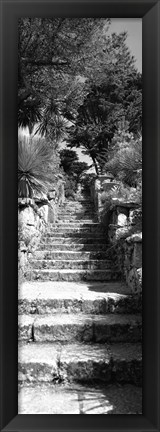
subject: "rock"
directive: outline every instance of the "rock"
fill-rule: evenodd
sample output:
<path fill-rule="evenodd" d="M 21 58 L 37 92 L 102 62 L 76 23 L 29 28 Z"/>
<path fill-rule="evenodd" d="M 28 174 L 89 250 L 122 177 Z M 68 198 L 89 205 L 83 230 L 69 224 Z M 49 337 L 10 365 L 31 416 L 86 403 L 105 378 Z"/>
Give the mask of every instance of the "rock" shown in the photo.
<path fill-rule="evenodd" d="M 127 225 L 128 220 L 127 216 L 123 213 L 119 213 L 117 219 L 117 221 L 118 225 L 122 227 Z"/>
<path fill-rule="evenodd" d="M 142 269 L 140 268 L 141 269 L 132 268 L 128 273 L 127 277 L 126 278 L 127 283 L 129 287 L 133 293 L 141 293 L 142 291 Z"/>
<path fill-rule="evenodd" d="M 132 236 L 127 237 L 126 240 L 129 244 L 130 243 L 134 242 L 132 243 L 137 242 L 142 242 L 142 232 L 138 233 L 137 233 L 130 235 Z"/>
<path fill-rule="evenodd" d="M 134 245 L 133 251 L 132 262 L 133 267 L 136 267 L 137 269 L 141 267 L 142 267 L 142 243 L 140 242 L 136 242 Z"/>

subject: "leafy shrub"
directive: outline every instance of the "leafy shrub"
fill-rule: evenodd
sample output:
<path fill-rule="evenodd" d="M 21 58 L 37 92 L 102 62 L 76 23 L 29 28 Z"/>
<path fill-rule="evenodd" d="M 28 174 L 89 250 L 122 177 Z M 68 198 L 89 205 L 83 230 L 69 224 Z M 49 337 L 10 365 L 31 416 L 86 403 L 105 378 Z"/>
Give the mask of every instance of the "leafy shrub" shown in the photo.
<path fill-rule="evenodd" d="M 133 134 L 128 132 L 128 126 L 126 121 L 119 128 L 117 133 L 115 134 L 110 147 L 110 157 L 108 161 L 105 165 L 105 170 L 106 170 L 113 174 L 115 178 L 121 181 L 130 186 L 136 186 L 139 182 L 141 176 L 142 162 L 142 137 L 134 138 Z"/>
<path fill-rule="evenodd" d="M 77 189 L 77 184 L 75 180 L 73 178 L 66 175 L 65 178 L 65 182 L 64 186 L 65 190 L 65 196 L 66 198 L 70 198 L 74 199 L 75 198 L 75 194 Z"/>

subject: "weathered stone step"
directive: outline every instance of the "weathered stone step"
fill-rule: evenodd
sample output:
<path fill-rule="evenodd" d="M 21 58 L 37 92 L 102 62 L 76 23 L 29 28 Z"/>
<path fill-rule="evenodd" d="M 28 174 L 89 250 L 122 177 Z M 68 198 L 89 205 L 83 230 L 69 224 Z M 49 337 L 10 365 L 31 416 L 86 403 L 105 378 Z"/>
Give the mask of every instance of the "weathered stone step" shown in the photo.
<path fill-rule="evenodd" d="M 72 222 L 76 222 L 76 223 L 82 220 L 83 221 L 92 221 L 94 222 L 96 218 L 95 219 L 95 215 L 93 216 L 89 214 L 90 215 L 85 214 L 85 219 L 83 214 L 81 215 L 80 213 L 77 217 L 77 214 L 70 215 L 68 214 L 58 214 L 58 219 L 59 221 L 63 221 L 63 219 L 66 223 L 67 221 Z"/>
<path fill-rule="evenodd" d="M 80 220 L 84 220 L 83 216 L 82 214 L 82 218 L 79 214 L 78 216 L 76 215 L 71 217 L 68 215 L 64 215 L 62 216 L 58 215 L 57 223 L 58 221 L 62 223 L 64 221 L 66 223 L 71 222 L 75 223 L 74 222 L 76 223 L 80 221 Z M 95 220 L 95 222 L 98 220 L 93 217 L 92 218 L 93 223 Z M 85 215 L 88 216 L 90 215 Z M 90 218 L 91 220 L 91 215 Z M 89 216 L 88 219 L 89 221 Z M 87 220 L 86 218 L 85 220 Z"/>
<path fill-rule="evenodd" d="M 98 232 L 94 231 L 94 233 L 89 232 L 91 231 L 79 230 L 65 230 L 64 228 L 64 231 L 60 231 L 56 230 L 53 232 L 47 232 L 45 233 L 43 239 L 44 237 L 47 241 L 48 238 L 53 240 L 60 237 L 61 238 L 68 238 L 75 239 L 79 238 L 83 240 L 83 238 L 87 239 L 96 240 L 96 242 L 98 237 L 98 240 L 103 240 L 107 241 L 106 238 L 106 237 L 103 232 Z"/>
<path fill-rule="evenodd" d="M 89 201 L 75 201 L 65 202 L 62 208 L 62 206 L 59 208 L 62 209 L 68 208 L 70 209 L 74 208 L 77 209 L 75 208 L 80 208 L 84 209 L 88 207 L 91 208 L 89 207 L 93 208 L 93 203 L 90 202 L 92 201 L 87 200 Z"/>
<path fill-rule="evenodd" d="M 87 212 L 85 211 L 91 212 L 95 211 L 94 210 L 92 205 L 88 204 L 84 206 L 80 204 L 79 205 L 75 205 L 71 204 L 65 206 L 59 210 L 59 213 L 63 214 L 63 213 L 67 212 L 73 214 L 71 213 L 76 213 L 80 211 L 83 212 Z"/>
<path fill-rule="evenodd" d="M 93 207 L 89 205 L 85 206 L 86 207 L 79 205 L 80 206 L 76 206 L 70 205 L 71 206 L 67 206 L 63 208 L 59 209 L 59 214 L 69 213 L 70 214 L 74 214 L 79 212 L 86 213 L 86 212 L 90 213 L 92 212 L 93 214 L 94 210 Z"/>
<path fill-rule="evenodd" d="M 84 212 L 74 213 L 76 212 L 72 213 L 66 212 L 62 214 L 58 213 L 58 219 L 60 220 L 69 219 L 74 222 L 75 219 L 75 221 L 79 220 L 78 221 L 82 219 L 82 220 L 87 219 L 91 219 L 95 218 L 95 214 L 90 212 Z"/>
<path fill-rule="evenodd" d="M 84 212 L 89 210 L 94 211 L 93 206 L 89 204 L 84 205 L 80 204 L 75 205 L 71 204 L 68 204 L 63 207 L 63 208 L 61 207 L 59 211 L 62 212 L 62 213 L 67 211 L 70 212 L 84 211 Z"/>
<path fill-rule="evenodd" d="M 101 233 L 103 232 L 103 228 L 98 224 L 94 223 L 95 224 L 73 224 L 69 223 L 65 224 L 61 223 L 58 223 L 54 226 L 56 227 L 48 227 L 47 231 L 46 232 L 47 234 L 60 233 L 69 233 L 67 232 L 75 233 L 73 232 L 82 233 Z"/>
<path fill-rule="evenodd" d="M 52 243 L 53 246 L 55 242 L 56 243 L 73 243 L 75 242 L 77 244 L 87 244 L 92 243 L 97 244 L 101 243 L 106 244 L 107 242 L 106 238 L 101 236 L 93 236 L 95 237 L 86 236 L 86 234 L 83 236 L 74 234 L 73 236 L 71 235 L 69 235 L 71 236 L 62 234 L 60 235 L 59 234 L 52 236 L 50 235 L 43 237 L 42 242 L 47 244 L 48 243 Z"/>
<path fill-rule="evenodd" d="M 76 414 L 122 414 L 126 415 L 131 414 L 138 415 L 142 414 L 142 389 L 132 384 L 112 384 L 90 385 L 92 386 L 78 383 L 53 385 L 53 383 L 45 383 L 29 384 L 26 383 L 19 386 L 18 401 L 18 414 Z"/>
<path fill-rule="evenodd" d="M 37 342 L 67 342 L 72 343 L 76 341 L 81 342 L 106 343 L 131 342 L 137 342 L 141 341 L 142 325 L 141 315 L 115 315 L 111 314 L 107 315 L 63 314 L 56 314 L 54 315 L 34 315 L 36 316 L 22 315 L 19 316 L 19 339 L 24 340 L 32 339 Z"/>
<path fill-rule="evenodd" d="M 79 251 L 89 252 L 98 251 L 96 252 L 102 251 L 106 251 L 107 249 L 107 244 L 105 243 L 91 243 L 93 244 L 81 242 L 75 243 L 72 242 L 68 243 L 59 243 L 59 238 L 58 241 L 53 243 L 40 243 L 39 248 L 40 248 L 39 251 L 46 251 L 46 252 L 59 250 L 64 251 L 74 251 L 72 250 Z"/>
<path fill-rule="evenodd" d="M 79 226 L 79 227 L 84 225 L 88 226 L 92 225 L 96 224 L 94 225 L 99 225 L 99 223 L 97 222 L 95 222 L 90 219 L 80 219 L 79 221 L 79 219 L 71 221 L 68 218 L 65 222 L 65 220 L 61 221 L 60 220 L 55 223 L 51 223 L 47 226 L 51 228 L 55 228 L 55 226 L 61 226 L 62 224 L 63 228 L 66 224 L 66 228 L 67 227 L 71 225 L 71 227 L 74 226 Z"/>
<path fill-rule="evenodd" d="M 132 295 L 126 285 L 121 282 L 104 282 L 106 283 L 98 282 L 83 283 L 65 282 L 23 282 L 19 288 L 18 302 L 19 314 L 44 314 L 67 313 L 74 313 L 97 314 L 118 313 L 129 314 L 140 313 L 142 309 L 142 300 L 141 296 L 137 294 Z"/>
<path fill-rule="evenodd" d="M 62 214 L 67 212 L 68 213 L 72 213 L 70 214 L 81 212 L 85 213 L 86 212 L 90 213 L 91 212 L 93 213 L 94 212 L 94 208 L 92 206 L 88 205 L 84 206 L 80 205 L 76 206 L 73 206 L 73 204 L 71 204 L 64 207 L 61 207 L 58 212 L 58 213 Z"/>
<path fill-rule="evenodd" d="M 75 250 L 67 251 L 58 250 L 54 251 L 55 252 L 49 251 L 50 252 L 43 250 L 45 251 L 35 251 L 35 255 L 36 259 L 40 259 L 43 260 L 47 259 L 49 260 L 56 259 L 73 260 L 77 260 L 84 259 L 82 260 L 95 259 L 105 259 L 106 257 L 106 252 L 102 251 L 79 251 Z"/>
<path fill-rule="evenodd" d="M 59 270 L 53 269 L 34 269 L 26 271 L 25 275 L 27 279 L 27 280 L 31 280 L 60 281 L 84 281 L 82 280 L 91 281 L 111 281 L 118 280 L 120 276 L 118 271 L 106 270 L 79 270 L 63 269 Z"/>
<path fill-rule="evenodd" d="M 112 267 L 112 262 L 108 260 L 87 260 L 61 259 L 42 259 L 44 260 L 38 259 L 33 259 L 32 258 L 31 263 L 34 269 L 83 269 L 95 270 L 97 269 L 106 270 L 110 270 Z"/>
<path fill-rule="evenodd" d="M 111 382 L 126 383 L 132 383 L 137 385 L 141 385 L 142 367 L 142 357 L 141 344 L 137 343 L 127 344 L 116 344 L 112 345 L 104 344 L 67 344 L 67 345 L 48 343 L 35 343 L 25 344 L 23 343 L 19 345 L 18 360 L 19 382 L 51 382 L 52 384 L 59 381 L 94 382 L 102 382 L 107 383 Z"/>

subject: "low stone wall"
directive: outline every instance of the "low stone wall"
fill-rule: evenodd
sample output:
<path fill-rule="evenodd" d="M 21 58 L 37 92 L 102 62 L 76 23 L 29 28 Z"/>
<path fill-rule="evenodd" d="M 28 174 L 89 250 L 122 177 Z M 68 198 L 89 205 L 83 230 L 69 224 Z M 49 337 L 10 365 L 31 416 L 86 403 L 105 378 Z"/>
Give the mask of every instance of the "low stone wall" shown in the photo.
<path fill-rule="evenodd" d="M 48 216 L 48 206 L 47 202 L 44 203 L 40 202 L 38 207 L 33 200 L 29 199 L 19 199 L 18 206 L 18 264 L 19 276 L 23 276 L 29 265 L 29 259 L 34 252 L 41 239 L 41 236 L 44 231 L 47 224 Z"/>
<path fill-rule="evenodd" d="M 142 291 L 142 232 L 137 233 L 126 236 L 133 227 L 132 223 L 137 207 L 137 203 L 125 202 L 127 203 L 118 202 L 114 204 L 111 212 L 109 221 L 108 226 L 108 239 L 114 250 L 114 258 L 117 265 L 128 286 L 134 293 Z"/>
<path fill-rule="evenodd" d="M 142 233 L 137 233 L 139 234 L 133 234 L 132 236 L 128 237 L 124 243 L 124 273 L 127 284 L 132 290 L 134 292 L 141 292 L 142 290 Z"/>
<path fill-rule="evenodd" d="M 59 206 L 63 205 L 65 199 L 64 194 L 64 181 L 57 181 L 56 186 L 51 189 L 47 196 L 44 195 L 38 196 L 33 199 L 19 198 L 18 201 L 18 258 L 19 278 L 23 277 L 25 273 L 29 268 L 30 264 L 30 260 L 39 244 L 43 233 L 45 230 L 48 223 L 55 223 L 58 219 L 58 212 Z"/>

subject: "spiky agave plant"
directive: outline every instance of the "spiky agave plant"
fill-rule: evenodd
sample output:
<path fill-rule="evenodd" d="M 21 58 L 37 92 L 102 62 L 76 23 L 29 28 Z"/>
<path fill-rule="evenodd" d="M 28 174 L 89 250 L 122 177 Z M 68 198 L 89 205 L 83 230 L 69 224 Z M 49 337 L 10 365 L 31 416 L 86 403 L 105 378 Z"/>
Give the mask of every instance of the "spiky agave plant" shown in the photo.
<path fill-rule="evenodd" d="M 52 150 L 47 144 L 46 139 L 28 139 L 24 137 L 18 139 L 18 196 L 25 198 L 33 198 L 36 194 L 47 193 L 49 185 L 53 180 L 53 174 L 50 168 L 50 163 L 52 154 Z"/>

